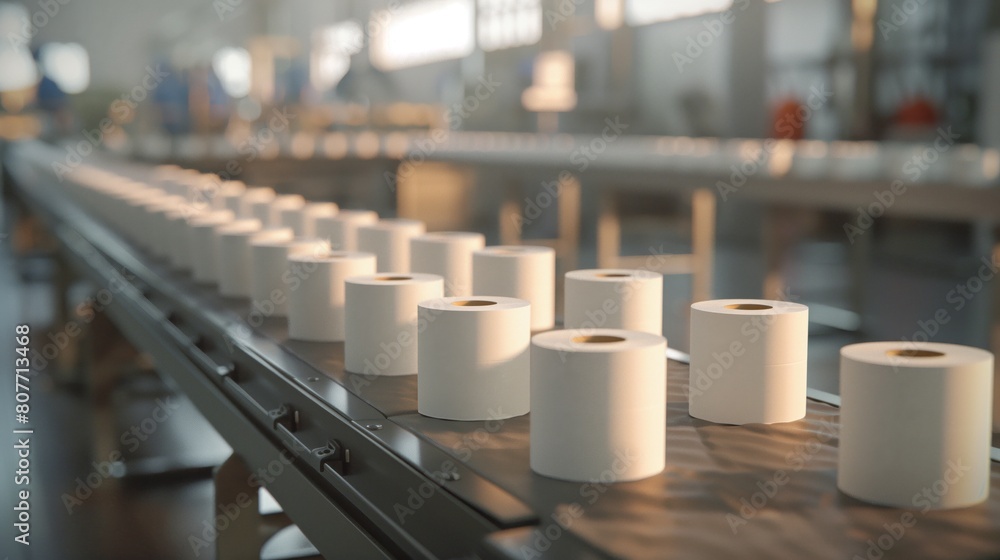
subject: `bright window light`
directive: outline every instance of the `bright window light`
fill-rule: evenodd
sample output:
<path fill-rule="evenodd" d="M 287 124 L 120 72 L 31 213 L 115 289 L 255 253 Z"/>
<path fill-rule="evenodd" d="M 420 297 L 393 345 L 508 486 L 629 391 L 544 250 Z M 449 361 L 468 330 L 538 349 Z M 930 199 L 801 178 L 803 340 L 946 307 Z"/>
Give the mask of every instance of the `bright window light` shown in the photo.
<path fill-rule="evenodd" d="M 316 31 L 313 36 L 313 44 L 310 62 L 310 80 L 314 88 L 318 91 L 327 91 L 335 87 L 346 74 L 350 67 L 352 55 L 359 53 L 363 47 L 364 37 L 362 27 L 356 21 L 346 21 Z"/>
<path fill-rule="evenodd" d="M 4 42 L 16 46 L 25 46 L 23 45 L 18 45 L 20 39 L 26 43 L 30 38 L 24 35 L 25 24 L 30 25 L 30 15 L 27 9 L 23 5 L 6 2 L 0 2 L 0 37 L 4 37 Z"/>
<path fill-rule="evenodd" d="M 35 63 L 31 54 L 27 49 L 5 45 L 0 45 L 0 81 L 0 91 L 17 91 L 36 85 L 38 78 Z"/>
<path fill-rule="evenodd" d="M 629 25 L 636 26 L 661 22 L 710 13 L 722 12 L 730 8 L 734 0 L 626 0 L 625 11 L 625 18 Z"/>
<path fill-rule="evenodd" d="M 426 0 L 410 4 L 391 11 L 387 10 L 373 12 L 369 27 L 375 31 L 371 41 L 370 55 L 373 65 L 382 70 L 391 70 L 439 61 L 464 57 L 471 53 L 474 47 L 474 15 L 472 0 Z"/>
<path fill-rule="evenodd" d="M 479 46 L 486 51 L 490 51 L 537 43 L 541 39 L 543 18 L 541 0 L 478 0 L 478 22 L 477 31 Z"/>
<path fill-rule="evenodd" d="M 602 29 L 612 30 L 621 27 L 623 19 L 624 0 L 595 0 L 595 20 Z"/>
<path fill-rule="evenodd" d="M 69 94 L 76 94 L 85 91 L 89 84 L 90 74 L 88 53 L 84 47 L 76 43 L 47 43 L 40 48 L 39 59 L 43 73 L 58 85 L 60 89 Z"/>
<path fill-rule="evenodd" d="M 213 56 L 212 67 L 222 86 L 228 95 L 234 98 L 241 98 L 249 94 L 251 83 L 251 58 L 249 53 L 246 49 L 235 47 L 226 47 L 217 51 Z"/>

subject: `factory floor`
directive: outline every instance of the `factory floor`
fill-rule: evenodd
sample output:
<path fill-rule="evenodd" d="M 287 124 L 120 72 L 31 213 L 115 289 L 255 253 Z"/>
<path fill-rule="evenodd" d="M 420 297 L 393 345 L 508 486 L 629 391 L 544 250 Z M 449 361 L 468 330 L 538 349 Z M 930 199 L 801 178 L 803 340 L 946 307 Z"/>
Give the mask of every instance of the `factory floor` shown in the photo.
<path fill-rule="evenodd" d="M 122 439 L 132 418 L 141 418 L 163 402 L 182 398 L 171 394 L 148 368 L 143 358 L 118 340 L 94 329 L 95 339 L 82 341 L 81 348 L 99 346 L 95 360 L 83 355 L 57 357 L 60 367 L 47 368 L 32 378 L 30 424 L 34 430 L 31 447 L 31 555 L 5 535 L 3 554 L 11 558 L 105 559 L 109 560 L 210 559 L 216 557 L 212 547 L 197 548 L 197 540 L 213 517 L 213 488 L 208 467 L 222 460 L 228 451 L 222 441 L 208 437 L 197 413 L 183 402 L 167 423 L 140 446 L 145 453 L 136 462 L 155 472 L 157 466 L 185 466 L 175 476 L 125 476 L 107 471 L 106 459 Z M 0 243 L 0 333 L 8 332 L 8 342 L 0 345 L 0 363 L 13 364 L 13 333 L 16 324 L 30 323 L 34 344 L 45 344 L 59 328 L 54 323 L 57 307 L 52 262 L 43 256 L 14 261 L 8 243 Z M 923 312 L 931 313 L 954 281 L 903 269 L 875 270 L 871 287 L 887 284 L 906 286 L 905 292 L 890 294 L 871 310 L 875 313 L 899 299 L 922 303 L 926 309 L 879 315 L 878 332 L 912 333 Z M 800 300 L 844 308 L 844 256 L 838 247 L 820 243 L 809 247 L 786 273 Z M 836 393 L 838 348 L 863 336 L 859 333 L 816 325 L 810 344 L 810 386 Z M 716 292 L 728 297 L 759 292 L 747 271 L 759 270 L 760 256 L 721 246 L 717 257 Z M 669 339 L 687 341 L 682 299 L 670 295 L 686 293 L 685 279 L 667 279 L 666 334 Z M 979 338 L 982 325 L 975 316 L 958 315 L 942 336 L 947 339 Z M 12 383 L 2 383 L 0 395 L 9 425 L 14 424 Z M 12 477 L 3 475 L 4 504 L 14 503 Z M 2 453 L 4 474 L 15 471 L 13 452 Z M 190 433 L 196 433 L 208 449 L 190 450 Z M 8 532 L 13 523 L 11 507 L 5 506 L 2 522 Z M 69 299 L 86 297 L 87 286 L 76 286 Z M 177 449 L 184 449 L 188 456 L 178 458 Z M 7 450 L 17 442 L 9 435 Z"/>

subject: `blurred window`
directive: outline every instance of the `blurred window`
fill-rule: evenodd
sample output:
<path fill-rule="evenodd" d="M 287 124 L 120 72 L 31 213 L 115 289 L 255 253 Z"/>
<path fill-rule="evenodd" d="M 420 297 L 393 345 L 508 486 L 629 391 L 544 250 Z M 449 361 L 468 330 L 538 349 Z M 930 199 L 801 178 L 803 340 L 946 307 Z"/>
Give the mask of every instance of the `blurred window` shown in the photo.
<path fill-rule="evenodd" d="M 625 11 L 626 22 L 630 25 L 637 26 L 672 20 L 704 14 L 725 11 L 733 5 L 733 0 L 626 0 Z"/>
<path fill-rule="evenodd" d="M 468 55 L 474 50 L 474 14 L 472 0 L 423 0 L 391 10 L 380 10 L 372 13 L 369 29 L 373 31 L 371 40 L 370 57 L 374 66 L 385 71 L 463 57 Z"/>
<path fill-rule="evenodd" d="M 540 0 L 478 0 L 477 9 L 477 33 L 479 46 L 485 51 L 490 51 L 534 44 L 540 40 L 542 35 L 542 8 Z"/>

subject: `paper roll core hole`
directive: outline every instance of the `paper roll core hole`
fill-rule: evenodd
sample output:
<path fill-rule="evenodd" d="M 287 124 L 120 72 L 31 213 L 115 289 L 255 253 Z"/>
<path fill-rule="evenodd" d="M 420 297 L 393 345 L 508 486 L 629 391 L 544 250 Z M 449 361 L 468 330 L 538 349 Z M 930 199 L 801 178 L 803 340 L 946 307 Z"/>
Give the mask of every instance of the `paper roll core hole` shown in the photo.
<path fill-rule="evenodd" d="M 452 302 L 452 305 L 459 306 L 468 306 L 472 307 L 487 306 L 496 305 L 497 302 L 485 300 L 464 300 Z"/>
<path fill-rule="evenodd" d="M 633 275 L 626 273 L 599 273 L 594 276 L 601 278 L 621 278 L 630 277 Z"/>
<path fill-rule="evenodd" d="M 375 280 L 380 281 L 402 281 L 411 280 L 413 277 L 405 276 L 385 276 L 381 277 L 376 277 Z"/>
<path fill-rule="evenodd" d="M 724 306 L 728 309 L 739 310 L 745 310 L 749 311 L 754 310 L 763 310 L 772 309 L 772 306 L 768 305 L 762 304 L 740 303 L 742 304 L 732 304 Z"/>
<path fill-rule="evenodd" d="M 622 342 L 626 340 L 621 337 L 606 335 L 588 335 L 586 336 L 579 336 L 572 339 L 573 343 L 603 343 Z"/>
<path fill-rule="evenodd" d="M 944 353 L 935 351 L 912 349 L 899 349 L 897 350 L 890 350 L 886 352 L 887 355 L 895 357 L 920 358 L 941 357 L 945 355 Z"/>

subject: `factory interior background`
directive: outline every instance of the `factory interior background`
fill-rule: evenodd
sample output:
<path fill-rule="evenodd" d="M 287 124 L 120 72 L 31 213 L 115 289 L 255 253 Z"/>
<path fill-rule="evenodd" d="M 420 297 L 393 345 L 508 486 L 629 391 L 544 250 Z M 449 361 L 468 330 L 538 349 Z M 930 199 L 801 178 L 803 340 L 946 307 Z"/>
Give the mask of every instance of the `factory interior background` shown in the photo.
<path fill-rule="evenodd" d="M 58 176 L 104 161 L 176 166 L 390 217 L 421 219 L 430 231 L 478 231 L 489 245 L 543 245 L 556 248 L 558 276 L 582 268 L 644 268 L 664 273 L 662 333 L 671 349 L 690 351 L 690 305 L 707 298 L 767 298 L 809 305 L 809 389 L 837 396 L 841 346 L 875 340 L 954 343 L 986 349 L 1000 349 L 1000 209 L 993 194 L 1000 186 L 1000 4 L 986 0 L 245 0 L 25 0 L 0 2 L 0 155 L 28 142 L 45 141 L 57 151 L 49 167 Z M 214 546 L 196 544 L 214 518 L 212 473 L 230 449 L 181 393 L 157 376 L 148 357 L 124 341 L 94 296 L 100 286 L 66 273 L 53 238 L 5 186 L 0 244 L 0 333 L 30 323 L 36 359 L 31 387 L 34 430 L 31 557 L 5 536 L 0 555 L 12 558 L 149 559 L 215 558 Z M 165 403 L 168 420 L 142 438 L 125 460 L 104 462 L 115 449 L 133 447 L 118 435 Z M 5 479 L 4 526 L 15 523 L 15 486 Z M 3 411 L 14 410 L 14 387 L 3 387 Z M 16 456 L 4 451 L 4 478 L 16 469 Z M 4 364 L 15 362 L 14 346 L 0 344 Z M 562 317 L 562 286 L 557 284 L 556 317 Z M 86 476 L 106 468 L 95 485 Z"/>

